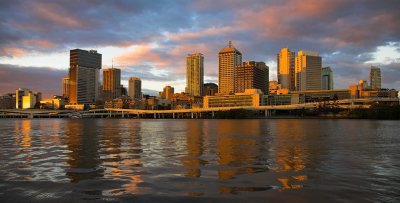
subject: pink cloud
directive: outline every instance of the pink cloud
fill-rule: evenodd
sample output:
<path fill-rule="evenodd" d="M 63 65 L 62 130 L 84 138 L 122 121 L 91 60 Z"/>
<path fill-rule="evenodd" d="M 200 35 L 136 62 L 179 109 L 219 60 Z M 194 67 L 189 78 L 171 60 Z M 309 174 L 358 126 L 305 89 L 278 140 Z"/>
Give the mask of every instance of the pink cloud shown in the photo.
<path fill-rule="evenodd" d="M 0 56 L 17 57 L 21 57 L 25 55 L 26 55 L 26 50 L 21 48 L 15 47 L 4 47 L 0 49 Z"/>
<path fill-rule="evenodd" d="M 157 66 L 158 66 L 162 67 L 167 65 L 166 63 L 161 56 L 157 53 L 155 51 L 151 44 L 138 44 L 140 45 L 136 45 L 131 48 L 126 52 L 120 55 L 115 58 L 115 62 L 121 65 L 122 66 L 129 66 L 141 64 L 148 62 L 149 62 Z"/>
<path fill-rule="evenodd" d="M 55 46 L 57 45 L 47 40 L 39 39 L 31 39 L 29 40 L 24 40 L 23 43 L 24 44 L 28 46 L 30 46 L 42 48 L 49 49 L 57 47 Z"/>
<path fill-rule="evenodd" d="M 33 6 L 32 10 L 35 15 L 40 18 L 47 20 L 56 24 L 62 25 L 66 27 L 75 28 L 82 28 L 88 25 L 87 21 L 84 19 L 73 18 L 73 13 L 65 13 L 62 8 L 59 8 L 59 6 L 55 4 L 45 3 L 38 3 Z"/>

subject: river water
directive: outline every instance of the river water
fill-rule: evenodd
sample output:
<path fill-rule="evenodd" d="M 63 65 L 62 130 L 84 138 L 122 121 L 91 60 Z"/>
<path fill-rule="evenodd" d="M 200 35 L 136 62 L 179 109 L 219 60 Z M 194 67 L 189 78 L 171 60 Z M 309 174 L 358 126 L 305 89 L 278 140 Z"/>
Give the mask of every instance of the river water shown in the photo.
<path fill-rule="evenodd" d="M 0 202 L 147 202 L 400 202 L 400 121 L 305 119 L 206 120 L 151 120 L 129 119 L 1 119 L 0 127 Z"/>

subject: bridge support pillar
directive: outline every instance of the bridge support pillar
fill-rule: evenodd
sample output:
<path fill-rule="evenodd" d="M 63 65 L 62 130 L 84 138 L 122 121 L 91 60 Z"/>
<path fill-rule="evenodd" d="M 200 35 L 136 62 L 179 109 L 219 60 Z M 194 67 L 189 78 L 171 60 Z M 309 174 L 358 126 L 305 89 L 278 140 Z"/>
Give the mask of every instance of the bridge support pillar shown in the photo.
<path fill-rule="evenodd" d="M 175 118 L 175 113 L 172 113 L 172 116 L 174 120 Z"/>
<path fill-rule="evenodd" d="M 194 117 L 194 113 L 192 111 L 191 113 L 191 119 L 195 118 Z"/>
<path fill-rule="evenodd" d="M 214 111 L 212 111 L 212 118 L 214 118 Z"/>

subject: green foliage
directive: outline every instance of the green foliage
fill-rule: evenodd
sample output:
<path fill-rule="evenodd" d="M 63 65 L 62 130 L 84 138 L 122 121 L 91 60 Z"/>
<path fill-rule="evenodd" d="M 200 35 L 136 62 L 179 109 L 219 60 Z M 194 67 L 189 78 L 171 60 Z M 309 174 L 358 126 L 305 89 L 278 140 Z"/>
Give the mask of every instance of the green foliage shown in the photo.
<path fill-rule="evenodd" d="M 240 109 L 231 109 L 233 110 L 223 111 L 219 111 L 215 113 L 215 118 L 220 119 L 239 119 L 254 118 L 254 112 L 250 110 Z"/>
<path fill-rule="evenodd" d="M 354 109 L 350 111 L 349 116 L 355 118 L 377 119 L 388 119 L 399 120 L 400 118 L 400 105 L 391 106 L 387 105 L 373 105 L 368 109 L 364 109 L 358 108 L 360 109 Z"/>

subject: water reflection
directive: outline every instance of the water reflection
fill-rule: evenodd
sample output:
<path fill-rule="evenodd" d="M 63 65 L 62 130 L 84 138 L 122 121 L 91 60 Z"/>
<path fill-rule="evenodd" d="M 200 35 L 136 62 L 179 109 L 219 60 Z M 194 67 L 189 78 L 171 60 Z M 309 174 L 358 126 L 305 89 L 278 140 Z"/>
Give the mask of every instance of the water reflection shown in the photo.
<path fill-rule="evenodd" d="M 384 201 L 395 202 L 398 192 L 400 178 L 399 169 L 399 149 L 398 122 L 383 121 L 376 124 L 375 121 L 340 120 L 177 120 L 103 119 L 33 119 L 31 120 L 1 120 L 0 125 L 0 157 L 2 161 L 0 177 L 0 200 L 5 195 L 9 195 L 6 201 L 18 197 L 15 201 L 24 200 L 55 202 L 61 200 L 75 202 L 90 200 L 103 201 L 136 201 L 163 202 L 207 200 L 218 202 L 241 198 L 259 203 L 270 197 L 278 202 L 291 200 L 308 202 L 314 200 L 323 200 L 338 196 L 356 202 Z"/>
<path fill-rule="evenodd" d="M 204 130 L 203 122 L 201 121 L 188 121 L 187 123 L 186 121 L 187 127 L 186 145 L 187 151 L 187 156 L 183 157 L 182 160 L 182 164 L 185 168 L 186 169 L 186 173 L 185 175 L 189 177 L 199 177 L 201 176 L 201 172 L 200 167 L 206 164 L 207 162 L 206 161 L 201 159 L 200 157 L 203 153 L 204 149 L 203 147 L 204 143 L 204 136 L 203 138 L 204 133 L 203 128 Z"/>
<path fill-rule="evenodd" d="M 21 161 L 17 162 L 16 168 L 17 166 L 18 170 L 15 172 L 21 176 L 17 178 L 21 178 L 23 180 L 30 180 L 33 178 L 33 174 L 31 170 L 30 169 L 32 165 L 33 154 L 32 156 L 33 150 L 31 149 L 32 143 L 32 139 L 31 132 L 32 134 L 31 124 L 31 120 L 22 120 L 22 122 L 17 122 L 15 126 L 15 130 L 16 134 L 15 137 L 15 141 L 20 147 L 16 149 L 17 156 Z"/>
<path fill-rule="evenodd" d="M 67 164 L 69 165 L 69 169 L 67 169 L 67 176 L 70 178 L 71 182 L 76 182 L 87 179 L 91 179 L 95 177 L 103 176 L 103 170 L 99 166 L 100 163 L 98 153 L 98 147 L 96 127 L 92 125 L 96 123 L 94 123 L 89 120 L 69 120 L 66 124 L 66 141 L 67 149 L 69 150 Z"/>
<path fill-rule="evenodd" d="M 235 175 L 253 173 L 257 172 L 257 168 L 251 167 L 256 158 L 262 153 L 257 146 L 259 140 L 259 136 L 262 136 L 260 126 L 260 122 L 254 121 L 246 121 L 244 127 L 242 121 L 230 121 L 220 120 L 216 130 L 218 137 L 216 148 L 218 157 L 218 165 L 226 166 L 218 170 L 219 179 L 223 180 L 232 179 Z"/>

